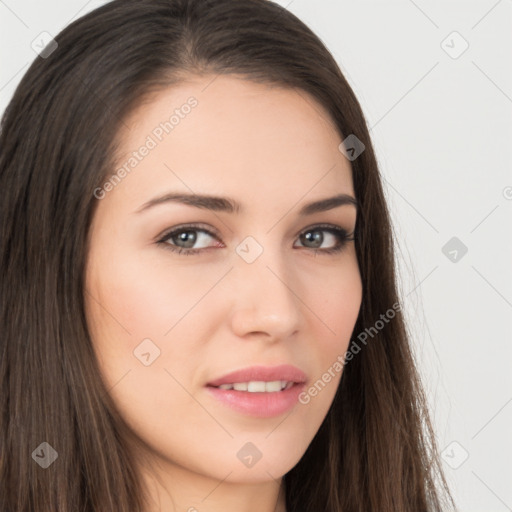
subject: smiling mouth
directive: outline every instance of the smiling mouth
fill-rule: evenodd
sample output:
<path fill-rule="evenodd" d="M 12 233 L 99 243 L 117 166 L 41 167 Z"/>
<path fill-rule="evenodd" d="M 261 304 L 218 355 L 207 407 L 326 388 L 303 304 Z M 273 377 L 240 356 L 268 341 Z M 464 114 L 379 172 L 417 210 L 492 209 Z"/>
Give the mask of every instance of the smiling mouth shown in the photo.
<path fill-rule="evenodd" d="M 278 392 L 289 389 L 296 383 L 292 381 L 278 380 L 274 381 L 253 381 L 222 384 L 218 386 L 209 386 L 224 390 L 230 390 L 253 393 L 267 393 Z"/>
<path fill-rule="evenodd" d="M 216 386 L 209 384 L 206 388 L 213 398 L 217 400 L 225 406 L 241 414 L 258 418 L 266 418 L 275 417 L 285 413 L 297 405 L 299 397 L 305 386 L 305 383 L 278 380 L 276 381 L 252 381 L 237 383 L 224 383 Z"/>

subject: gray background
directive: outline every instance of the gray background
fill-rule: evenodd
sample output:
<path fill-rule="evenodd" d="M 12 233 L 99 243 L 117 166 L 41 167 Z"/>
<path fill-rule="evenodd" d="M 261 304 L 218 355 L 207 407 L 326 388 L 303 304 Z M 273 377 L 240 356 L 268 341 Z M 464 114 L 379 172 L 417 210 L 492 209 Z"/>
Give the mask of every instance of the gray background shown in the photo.
<path fill-rule="evenodd" d="M 445 469 L 461 512 L 500 512 L 512 509 L 512 375 L 511 369 L 512 257 L 511 222 L 512 212 L 512 67 L 512 1 L 389 1 L 279 0 L 319 35 L 334 55 L 360 101 L 372 135 L 394 221 L 403 305 L 408 317 L 416 355 L 429 398 Z M 66 24 L 105 2 L 77 0 L 57 1 L 0 0 L 0 112 L 5 108 L 24 72 L 36 55 L 31 45 L 43 31 L 55 36 Z"/>

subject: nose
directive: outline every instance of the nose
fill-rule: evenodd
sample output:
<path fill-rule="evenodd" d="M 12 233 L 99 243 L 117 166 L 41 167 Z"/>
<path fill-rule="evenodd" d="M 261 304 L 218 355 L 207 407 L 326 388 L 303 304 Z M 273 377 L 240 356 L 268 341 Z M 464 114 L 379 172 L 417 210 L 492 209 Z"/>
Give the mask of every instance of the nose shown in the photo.
<path fill-rule="evenodd" d="M 243 260 L 238 260 L 231 276 L 234 281 L 234 288 L 231 303 L 231 314 L 230 319 L 233 332 L 240 337 L 245 337 L 259 335 L 269 341 L 276 341 L 286 339 L 292 335 L 299 329 L 302 318 L 301 309 L 302 301 L 294 287 L 291 270 L 283 261 L 283 255 L 270 256 L 269 251 L 264 251 L 262 255 L 255 261 L 250 264 Z"/>

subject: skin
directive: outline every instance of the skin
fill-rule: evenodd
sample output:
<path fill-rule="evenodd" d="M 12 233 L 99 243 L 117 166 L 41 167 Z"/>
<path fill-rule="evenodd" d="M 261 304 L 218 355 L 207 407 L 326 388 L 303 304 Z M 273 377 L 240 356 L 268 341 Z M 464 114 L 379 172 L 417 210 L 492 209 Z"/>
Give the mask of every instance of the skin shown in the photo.
<path fill-rule="evenodd" d="M 308 387 L 322 376 L 347 349 L 362 300 L 362 285 L 353 241 L 347 241 L 340 253 L 323 254 L 319 251 L 338 245 L 337 237 L 319 228 L 316 236 L 325 236 L 315 256 L 315 244 L 299 235 L 318 223 L 329 223 L 353 233 L 357 212 L 355 206 L 345 205 L 301 218 L 297 213 L 302 205 L 343 192 L 354 197 L 350 163 L 337 147 L 342 140 L 327 112 L 307 92 L 254 83 L 235 76 L 197 76 L 154 95 L 131 114 L 119 136 L 118 162 L 120 166 L 172 112 L 194 95 L 199 104 L 116 186 L 98 202 L 91 229 L 86 276 L 86 314 L 101 373 L 122 416 L 145 446 L 136 455 L 151 499 L 147 511 L 196 511 L 285 512 L 283 476 L 299 462 L 328 412 L 341 377 L 341 371 L 307 404 L 297 403 L 291 411 L 274 418 L 255 418 L 234 411 L 210 396 L 204 385 L 231 371 L 254 365 L 294 364 L 308 375 Z M 243 204 L 244 213 L 215 212 L 177 203 L 164 203 L 139 213 L 135 211 L 148 201 L 171 191 L 229 196 Z M 196 230 L 198 255 L 172 253 L 165 245 L 188 246 L 176 236 L 160 244 L 156 242 L 172 228 L 188 223 L 201 223 L 201 227 L 218 234 L 218 238 Z M 250 265 L 235 250 L 248 235 L 254 238 L 264 250 Z M 133 353 L 146 337 L 160 349 L 160 355 L 147 367 Z M 236 453 L 250 440 L 263 455 L 250 469 L 239 461 Z"/>

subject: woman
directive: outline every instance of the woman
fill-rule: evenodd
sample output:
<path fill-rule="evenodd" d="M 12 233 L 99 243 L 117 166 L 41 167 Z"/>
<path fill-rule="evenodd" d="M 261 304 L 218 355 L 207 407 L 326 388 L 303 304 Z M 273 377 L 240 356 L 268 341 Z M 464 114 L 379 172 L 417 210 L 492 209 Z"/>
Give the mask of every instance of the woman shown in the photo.
<path fill-rule="evenodd" d="M 22 80 L 2 119 L 0 181 L 5 198 L 1 204 L 2 312 L 0 509 L 8 511 L 210 511 L 436 511 L 451 500 L 440 466 L 426 403 L 413 361 L 395 284 L 392 232 L 375 156 L 360 105 L 327 49 L 303 23 L 280 6 L 265 0 L 161 0 L 139 1 L 114 0 L 73 23 L 37 58 Z"/>

